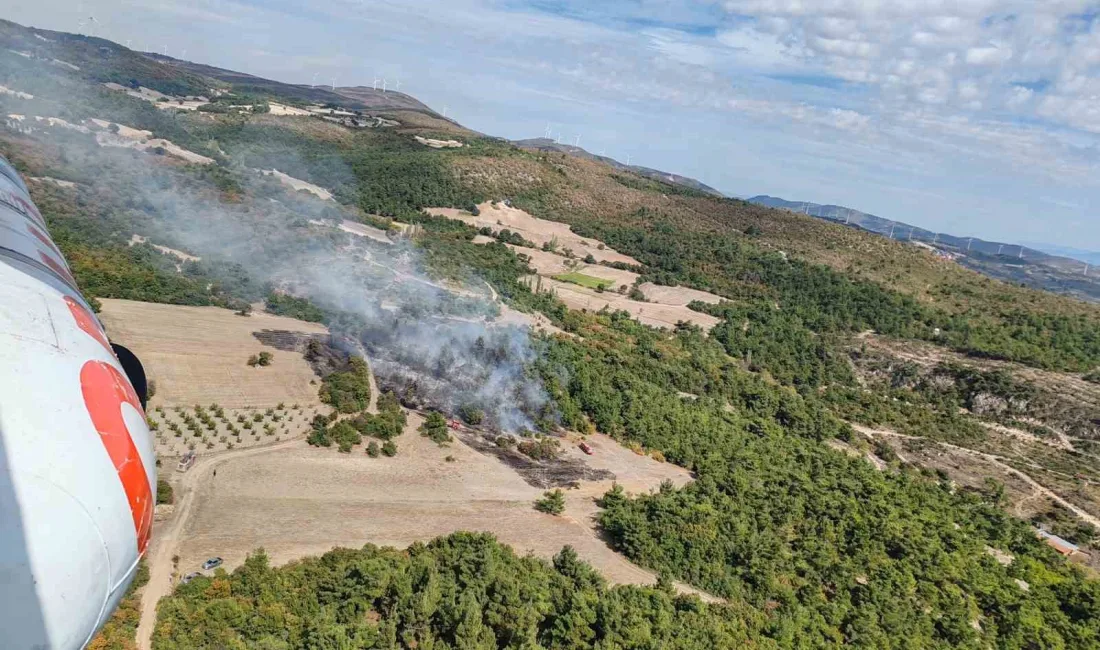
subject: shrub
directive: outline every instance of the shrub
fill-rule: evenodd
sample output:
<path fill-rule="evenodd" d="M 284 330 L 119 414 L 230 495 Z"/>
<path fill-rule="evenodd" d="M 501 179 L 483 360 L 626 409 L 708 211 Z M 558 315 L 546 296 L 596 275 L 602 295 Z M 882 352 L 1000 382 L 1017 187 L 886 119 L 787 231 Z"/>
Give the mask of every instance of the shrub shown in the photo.
<path fill-rule="evenodd" d="M 472 405 L 464 405 L 458 410 L 458 414 L 461 419 L 468 424 L 474 426 L 480 425 L 484 419 L 484 411 Z"/>
<path fill-rule="evenodd" d="M 453 440 L 448 431 L 448 424 L 443 415 L 437 412 L 431 412 L 420 427 L 419 430 L 422 436 L 427 437 L 441 446 Z"/>
<path fill-rule="evenodd" d="M 368 445 L 366 451 L 367 455 L 372 458 L 377 458 L 380 454 L 380 449 L 378 443 L 372 440 Z"/>
<path fill-rule="evenodd" d="M 526 440 L 518 444 L 517 449 L 522 453 L 535 460 L 547 460 L 555 458 L 560 452 L 560 447 L 558 441 L 554 439 L 546 437 L 542 437 L 535 440 Z"/>
<path fill-rule="evenodd" d="M 157 493 L 156 502 L 158 505 L 163 504 L 170 504 L 174 503 L 174 493 L 171 485 L 166 479 L 158 479 L 157 484 Z"/>
<path fill-rule="evenodd" d="M 561 489 L 555 489 L 544 493 L 543 497 L 535 502 L 535 507 L 538 511 L 553 515 L 560 515 L 565 510 L 565 501 L 564 494 Z"/>
<path fill-rule="evenodd" d="M 388 457 L 394 457 L 397 453 L 397 445 L 391 440 L 389 440 L 384 442 L 381 448 L 382 454 Z"/>

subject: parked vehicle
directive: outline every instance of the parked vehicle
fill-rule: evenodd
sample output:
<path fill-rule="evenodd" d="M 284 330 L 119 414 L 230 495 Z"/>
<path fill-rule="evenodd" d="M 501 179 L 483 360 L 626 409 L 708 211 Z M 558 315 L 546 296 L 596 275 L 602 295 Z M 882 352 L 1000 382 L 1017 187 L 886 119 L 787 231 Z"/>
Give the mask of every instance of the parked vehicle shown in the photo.
<path fill-rule="evenodd" d="M 585 454 L 589 455 L 593 455 L 594 453 L 593 449 L 585 442 L 581 442 L 579 447 Z"/>
<path fill-rule="evenodd" d="M 214 557 L 207 560 L 203 563 L 203 570 L 210 570 L 216 568 L 222 564 L 223 562 L 222 558 L 218 557 Z"/>

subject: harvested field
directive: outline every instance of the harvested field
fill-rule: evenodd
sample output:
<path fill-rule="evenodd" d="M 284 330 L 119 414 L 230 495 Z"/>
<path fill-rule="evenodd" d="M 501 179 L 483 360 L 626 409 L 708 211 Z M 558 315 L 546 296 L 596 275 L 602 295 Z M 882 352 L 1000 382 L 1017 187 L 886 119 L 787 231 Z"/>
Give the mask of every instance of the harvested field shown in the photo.
<path fill-rule="evenodd" d="M 165 246 L 154 244 L 150 244 L 153 248 L 166 255 L 172 256 L 181 261 L 189 261 L 196 262 L 201 261 L 201 257 L 196 256 L 174 249 Z M 145 243 L 148 241 L 146 237 L 140 235 L 133 234 L 129 243 L 132 246 L 141 243 Z"/>
<path fill-rule="evenodd" d="M 571 259 L 556 253 L 507 244 L 517 255 L 523 255 L 530 259 L 529 266 L 541 275 L 552 276 L 570 273 L 577 273 L 605 281 L 605 286 L 616 289 L 622 285 L 633 286 L 640 276 L 636 273 L 597 264 L 587 264 L 577 259 Z"/>
<path fill-rule="evenodd" d="M 285 105 L 274 102 L 269 102 L 270 112 L 272 115 L 281 116 L 310 116 L 314 114 L 311 111 L 295 107 Z"/>
<path fill-rule="evenodd" d="M 394 244 L 393 240 L 389 238 L 386 232 L 380 229 L 360 223 L 347 220 L 343 220 L 339 226 L 340 230 L 357 236 L 366 237 L 385 244 Z"/>
<path fill-rule="evenodd" d="M 115 124 L 118 130 L 114 132 L 111 129 L 112 123 L 98 119 L 89 119 L 84 122 L 95 127 L 96 141 L 100 146 L 130 148 L 142 151 L 155 153 L 159 150 L 190 163 L 208 165 L 216 162 L 210 158 L 183 148 L 165 139 L 154 138 L 151 131 L 137 129 L 119 124 Z"/>
<path fill-rule="evenodd" d="M 347 220 L 343 220 L 335 227 L 338 229 L 349 234 L 359 237 L 365 237 L 381 243 L 392 245 L 394 242 L 385 231 L 362 223 Z M 312 219 L 308 222 L 313 225 L 331 228 L 333 227 L 333 222 L 316 219 Z"/>
<path fill-rule="evenodd" d="M 668 305 L 686 306 L 694 301 L 698 301 L 710 304 L 717 304 L 726 299 L 708 292 L 677 286 L 662 286 L 647 282 L 640 285 L 639 287 L 646 299 L 652 302 Z"/>
<path fill-rule="evenodd" d="M 720 319 L 709 315 L 693 311 L 684 306 L 638 302 L 613 292 L 599 293 L 576 285 L 547 278 L 536 279 L 529 277 L 527 282 L 539 282 L 543 291 L 553 291 L 570 309 L 583 309 L 594 312 L 607 308 L 611 310 L 625 310 L 642 323 L 656 327 L 671 328 L 681 321 L 694 323 L 708 331 L 719 323 Z"/>
<path fill-rule="evenodd" d="M 273 168 L 272 170 L 261 170 L 261 173 L 266 176 L 273 176 L 283 184 L 291 188 L 296 191 L 306 191 L 325 201 L 332 200 L 331 192 L 321 187 L 303 180 L 290 176 Z"/>
<path fill-rule="evenodd" d="M 223 308 L 164 305 L 121 300 L 103 299 L 100 317 L 112 339 L 126 345 L 140 357 L 150 379 L 156 382 L 156 393 L 149 405 L 169 407 L 216 403 L 227 409 L 268 408 L 282 403 L 318 406 L 318 386 L 310 384 L 318 378 L 300 353 L 279 351 L 263 345 L 253 334 L 265 330 L 284 330 L 306 334 L 328 334 L 323 326 L 255 311 L 251 317 L 243 317 Z M 268 367 L 248 367 L 247 357 L 265 350 L 274 353 L 274 363 Z"/>
<path fill-rule="evenodd" d="M 444 148 L 460 148 L 464 146 L 462 142 L 455 140 L 443 140 L 427 138 L 420 136 L 415 136 L 415 140 L 420 143 L 431 148 L 441 149 Z"/>
<path fill-rule="evenodd" d="M 47 176 L 37 177 L 27 176 L 27 180 L 38 182 L 45 182 L 54 184 L 60 187 L 66 188 L 68 189 L 75 188 L 77 184 L 75 182 L 63 180 Z"/>
<path fill-rule="evenodd" d="M 590 253 L 597 261 L 620 262 L 638 266 L 637 260 L 608 248 L 599 249 L 600 243 L 577 235 L 565 224 L 533 217 L 524 211 L 506 206 L 501 202 L 495 206 L 487 202 L 478 206 L 480 213 L 477 217 L 466 211 L 452 208 L 426 208 L 427 213 L 462 221 L 478 228 L 488 227 L 495 231 L 507 229 L 520 233 L 525 239 L 539 245 L 555 241 L 561 250 L 570 249 L 574 255 L 583 258 Z"/>
<path fill-rule="evenodd" d="M 564 331 L 551 323 L 547 317 L 540 313 L 529 313 L 521 312 L 501 303 L 499 306 L 501 311 L 500 316 L 493 322 L 503 325 L 515 325 L 526 326 L 536 331 L 544 331 L 556 334 L 565 334 L 571 336 L 575 336 Z"/>
<path fill-rule="evenodd" d="M 610 549 L 598 536 L 592 518 L 598 510 L 593 498 L 610 488 L 611 481 L 583 482 L 580 489 L 567 491 L 567 511 L 559 518 L 534 511 L 533 503 L 542 493 L 493 456 L 483 455 L 458 440 L 443 449 L 415 432 L 423 419 L 412 413 L 405 433 L 395 440 L 400 450 L 396 458 L 368 458 L 360 446 L 350 454 L 298 445 L 254 453 L 239 459 L 228 456 L 218 464 L 216 477 L 205 477 L 199 484 L 191 519 L 186 522 L 179 549 L 181 574 L 196 570 L 203 559 L 216 555 L 224 558 L 228 570 L 238 565 L 256 548 L 263 547 L 276 565 L 307 555 L 322 553 L 336 546 L 359 547 L 366 543 L 402 547 L 460 530 L 487 531 L 522 553 L 529 552 L 549 558 L 567 544 L 574 546 L 580 555 L 615 583 L 653 583 L 655 575 L 638 567 Z M 594 470 L 613 473 L 631 491 L 655 490 L 665 478 L 681 485 L 691 479 L 685 470 L 634 453 L 602 435 L 588 439 L 596 454 L 590 457 L 571 447 L 564 452 L 570 462 L 587 463 Z"/>

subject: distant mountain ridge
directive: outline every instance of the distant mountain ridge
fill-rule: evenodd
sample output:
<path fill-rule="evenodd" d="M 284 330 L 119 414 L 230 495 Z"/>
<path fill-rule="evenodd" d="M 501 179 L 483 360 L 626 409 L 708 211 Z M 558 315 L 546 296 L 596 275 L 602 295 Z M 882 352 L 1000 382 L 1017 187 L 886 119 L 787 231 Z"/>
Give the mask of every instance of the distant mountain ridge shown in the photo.
<path fill-rule="evenodd" d="M 526 149 L 542 151 L 562 153 L 590 160 L 598 161 L 620 170 L 631 172 L 656 181 L 680 186 L 695 190 L 716 197 L 726 197 L 722 192 L 695 179 L 671 173 L 642 166 L 625 164 L 613 158 L 594 154 L 580 147 L 557 142 L 549 138 L 534 138 L 511 141 L 515 146 Z"/>
<path fill-rule="evenodd" d="M 788 200 L 766 195 L 759 195 L 746 199 L 751 203 L 768 207 L 787 210 L 850 226 L 901 241 L 907 241 L 926 247 L 963 265 L 1000 280 L 1018 283 L 1095 302 L 1100 302 L 1100 269 L 1085 268 L 1090 262 L 1065 256 L 1054 255 L 1034 247 L 1018 244 L 1000 242 L 936 232 L 906 223 L 867 213 L 845 206 Z"/>
<path fill-rule="evenodd" d="M 1023 242 L 1032 248 L 1045 252 L 1052 255 L 1070 258 L 1093 265 L 1100 266 L 1100 251 L 1089 251 L 1076 248 L 1044 243 L 1028 242 Z"/>

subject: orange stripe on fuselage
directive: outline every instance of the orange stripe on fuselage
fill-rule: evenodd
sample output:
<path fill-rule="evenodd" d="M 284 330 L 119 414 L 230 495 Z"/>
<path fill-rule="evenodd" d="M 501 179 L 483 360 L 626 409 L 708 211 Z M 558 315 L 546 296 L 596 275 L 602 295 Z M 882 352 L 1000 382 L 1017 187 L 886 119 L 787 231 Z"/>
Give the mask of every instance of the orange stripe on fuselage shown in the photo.
<path fill-rule="evenodd" d="M 144 414 L 137 396 L 127 379 L 112 365 L 100 361 L 87 361 L 80 372 L 81 388 L 87 410 L 106 450 L 117 472 L 127 497 L 132 514 L 137 540 L 138 553 L 144 553 L 150 536 L 154 507 L 151 488 L 140 454 L 124 421 L 122 410 L 122 403 L 130 403 L 144 418 Z"/>
<path fill-rule="evenodd" d="M 70 311 L 76 323 L 81 330 L 95 339 L 109 352 L 117 358 L 111 346 L 105 333 L 97 321 L 88 310 L 69 296 L 65 296 L 64 300 Z"/>

